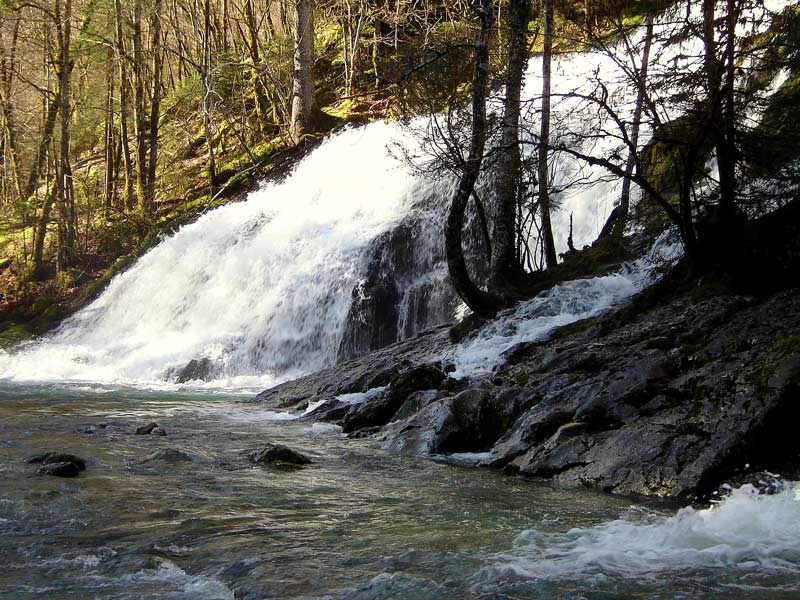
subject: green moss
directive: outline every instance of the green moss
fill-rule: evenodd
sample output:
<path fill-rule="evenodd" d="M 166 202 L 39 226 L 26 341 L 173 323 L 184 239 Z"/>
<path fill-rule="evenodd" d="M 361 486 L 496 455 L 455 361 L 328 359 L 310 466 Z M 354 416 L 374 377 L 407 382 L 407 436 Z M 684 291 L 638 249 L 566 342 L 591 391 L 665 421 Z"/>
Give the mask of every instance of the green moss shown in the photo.
<path fill-rule="evenodd" d="M 521 372 L 516 374 L 514 378 L 515 383 L 521 386 L 526 386 L 529 381 L 529 374 L 526 372 Z"/>
<path fill-rule="evenodd" d="M 25 325 L 19 324 L 13 324 L 0 331 L 0 347 L 5 348 L 29 339 L 33 337 L 34 333 Z"/>
<path fill-rule="evenodd" d="M 778 338 L 770 344 L 770 358 L 748 374 L 747 379 L 750 383 L 757 385 L 764 385 L 776 374 L 786 358 L 793 354 L 800 354 L 800 336 L 795 335 Z M 791 384 L 796 385 L 800 376 L 800 367 L 797 367 L 790 375 L 789 379 Z"/>
<path fill-rule="evenodd" d="M 755 177 L 773 174 L 781 167 L 795 161 L 800 155 L 800 72 L 796 71 L 769 100 L 760 123 L 755 130 L 742 132 L 742 152 L 747 160 L 748 176 Z"/>

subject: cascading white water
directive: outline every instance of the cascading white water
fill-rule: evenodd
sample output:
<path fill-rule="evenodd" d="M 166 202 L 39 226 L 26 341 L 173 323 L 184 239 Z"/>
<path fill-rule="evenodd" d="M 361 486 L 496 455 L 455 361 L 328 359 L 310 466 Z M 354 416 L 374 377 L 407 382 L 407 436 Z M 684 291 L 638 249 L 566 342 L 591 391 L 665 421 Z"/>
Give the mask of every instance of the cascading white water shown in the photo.
<path fill-rule="evenodd" d="M 414 144 L 399 126 L 379 122 L 367 127 L 349 130 L 332 137 L 300 164 L 284 182 L 267 184 L 243 202 L 217 209 L 186 226 L 142 257 L 131 269 L 115 278 L 99 299 L 67 321 L 53 335 L 0 358 L 0 377 L 16 380 L 70 380 L 123 383 L 151 383 L 160 381 L 168 368 L 180 368 L 192 359 L 207 357 L 217 364 L 219 385 L 269 385 L 280 379 L 327 366 L 333 362 L 355 285 L 364 274 L 366 245 L 413 210 L 416 198 L 449 194 L 449 182 L 436 183 L 413 177 L 407 165 L 390 157 L 387 145 L 392 140 Z"/>

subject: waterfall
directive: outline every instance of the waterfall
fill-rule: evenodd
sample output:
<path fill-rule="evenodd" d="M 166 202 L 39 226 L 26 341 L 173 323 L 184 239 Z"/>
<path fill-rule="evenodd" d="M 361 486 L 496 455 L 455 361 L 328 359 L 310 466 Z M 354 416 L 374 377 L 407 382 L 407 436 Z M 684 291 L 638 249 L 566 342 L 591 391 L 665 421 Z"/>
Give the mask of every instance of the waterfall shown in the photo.
<path fill-rule="evenodd" d="M 379 122 L 362 128 L 349 129 L 328 139 L 281 182 L 265 184 L 245 201 L 211 211 L 164 240 L 114 280 L 97 300 L 63 323 L 52 335 L 0 356 L 0 377 L 28 381 L 87 381 L 134 384 L 158 382 L 193 359 L 206 359 L 219 386 L 265 385 L 330 365 L 335 361 L 355 289 L 367 275 L 371 243 L 411 217 L 428 224 L 429 243 L 436 239 L 439 219 L 427 216 L 432 198 L 443 204 L 450 193 L 451 181 L 432 181 L 413 176 L 409 165 L 392 157 L 390 144 L 412 145 L 415 141 L 399 125 Z M 427 273 L 440 268 L 426 252 L 421 252 Z"/>
<path fill-rule="evenodd" d="M 264 184 L 245 201 L 214 209 L 162 241 L 125 272 L 115 277 L 101 296 L 44 338 L 0 353 L 0 379 L 16 381 L 87 381 L 113 384 L 158 385 L 177 378 L 186 365 L 194 360 L 191 376 L 212 380 L 207 385 L 224 388 L 262 388 L 330 365 L 452 319 L 459 305 L 448 283 L 442 245 L 444 216 L 454 189 L 453 176 L 422 176 L 398 156 L 400 147 L 409 155 L 424 155 L 428 150 L 409 128 L 396 123 L 378 122 L 332 135 L 282 181 Z M 576 247 L 593 242 L 619 194 L 620 181 L 569 156 L 556 155 L 553 162 L 554 229 L 557 252 L 564 252 L 572 215 Z M 601 76 L 610 102 L 625 119 L 631 114 L 635 90 L 629 81 L 616 75 L 615 58 L 601 53 L 579 53 L 554 60 L 554 94 L 590 89 Z M 576 100 L 565 98 L 554 104 L 554 137 L 562 131 L 613 129 L 607 118 L 578 111 Z M 571 288 L 582 300 L 565 302 L 574 308 L 568 319 L 590 314 L 629 294 L 636 286 L 598 294 L 596 286 L 576 285 Z M 691 41 L 662 46 L 654 54 L 661 65 L 697 52 L 684 46 Z M 620 142 L 611 135 L 574 141 L 600 155 L 613 152 Z M 540 89 L 541 59 L 532 58 L 529 65 L 524 96 L 535 99 Z M 457 362 L 467 370 L 480 368 L 465 350 Z M 532 159 L 533 147 L 526 143 L 523 159 Z M 489 176 L 482 191 L 491 199 Z M 652 132 L 643 131 L 640 140 L 644 143 Z"/>

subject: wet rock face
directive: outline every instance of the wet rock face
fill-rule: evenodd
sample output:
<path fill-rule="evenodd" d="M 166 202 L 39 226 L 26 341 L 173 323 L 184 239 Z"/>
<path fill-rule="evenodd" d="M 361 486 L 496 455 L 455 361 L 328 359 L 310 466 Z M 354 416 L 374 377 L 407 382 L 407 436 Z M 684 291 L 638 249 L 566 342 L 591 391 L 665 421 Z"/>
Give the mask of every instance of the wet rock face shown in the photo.
<path fill-rule="evenodd" d="M 760 301 L 743 296 L 718 296 L 702 300 L 681 299 L 631 318 L 612 314 L 554 335 L 550 341 L 525 344 L 508 352 L 508 362 L 489 376 L 460 380 L 447 379 L 443 370 L 428 361 L 449 346 L 446 329 L 410 340 L 264 393 L 261 400 L 277 405 L 301 407 L 310 400 L 330 399 L 312 418 L 336 421 L 354 436 L 373 436 L 390 449 L 418 454 L 489 451 L 482 465 L 532 476 L 553 478 L 569 485 L 586 485 L 617 493 L 689 498 L 707 494 L 730 476 L 742 477 L 741 467 L 793 474 L 800 463 L 800 439 L 795 433 L 800 413 L 800 292 L 797 288 Z M 334 400 L 337 394 L 366 391 L 379 382 L 387 389 L 359 405 L 347 406 Z"/>
<path fill-rule="evenodd" d="M 778 469 L 788 456 L 797 458 L 800 448 L 797 438 L 779 430 L 781 424 L 800 415 L 796 400 L 800 375 L 800 344 L 790 332 L 800 330 L 800 291 L 784 292 L 761 305 L 740 297 L 719 297 L 701 303 L 675 302 L 605 335 L 587 332 L 532 349 L 524 359 L 504 371 L 512 378 L 525 374 L 540 378 L 530 389 L 541 399 L 510 428 L 494 447 L 484 464 L 534 476 L 555 478 L 562 482 L 595 486 L 614 493 L 686 497 L 708 493 L 745 462 Z"/>
<path fill-rule="evenodd" d="M 446 374 L 435 365 L 418 365 L 397 373 L 390 381 L 386 391 L 372 399 L 362 403 L 353 405 L 340 422 L 345 433 L 350 433 L 366 428 L 384 425 L 394 417 L 411 395 L 422 390 L 436 389 L 446 378 Z"/>
<path fill-rule="evenodd" d="M 165 379 L 179 383 L 184 383 L 195 380 L 207 381 L 213 379 L 214 372 L 216 365 L 211 359 L 207 358 L 191 359 L 183 368 L 177 369 L 171 369 L 165 374 Z"/>
<path fill-rule="evenodd" d="M 427 245 L 419 242 L 427 224 L 421 222 L 422 217 L 413 215 L 405 219 L 401 224 L 377 238 L 369 248 L 370 258 L 365 278 L 352 292 L 352 300 L 346 321 L 345 330 L 338 351 L 338 362 L 346 361 L 413 336 L 426 329 L 452 321 L 452 311 L 459 302 L 443 271 L 444 256 L 440 245 Z M 442 264 L 441 277 L 432 279 L 430 274 L 438 263 Z"/>

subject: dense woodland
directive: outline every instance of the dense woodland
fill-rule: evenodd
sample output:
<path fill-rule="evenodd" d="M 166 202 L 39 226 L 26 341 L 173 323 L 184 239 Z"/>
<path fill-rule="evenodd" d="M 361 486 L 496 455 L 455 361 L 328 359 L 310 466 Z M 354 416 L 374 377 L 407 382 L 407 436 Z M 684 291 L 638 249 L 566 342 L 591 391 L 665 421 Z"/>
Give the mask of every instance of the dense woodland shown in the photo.
<path fill-rule="evenodd" d="M 536 272 L 561 265 L 552 240 L 549 173 L 561 154 L 573 154 L 625 181 L 619 203 L 602 233 L 602 247 L 616 249 L 634 217 L 641 226 L 676 226 L 691 257 L 699 264 L 717 265 L 726 248 L 741 238 L 740 223 L 770 209 L 746 184 L 754 177 L 792 177 L 796 116 L 798 14 L 794 6 L 773 14 L 758 0 L 653 1 L 485 0 L 372 1 L 368 0 L 74 0 L 28 1 L 2 0 L 0 9 L 0 228 L 3 258 L 1 275 L 4 318 L 17 322 L 45 313 L 59 317 L 75 291 L 98 279 L 118 259 L 141 251 L 157 236 L 217 203 L 228 201 L 265 174 L 277 172 L 327 132 L 344 123 L 421 114 L 432 114 L 440 167 L 456 174 L 460 183 L 450 209 L 447 232 L 448 265 L 457 290 L 474 310 L 493 310 L 536 288 Z M 613 129 L 551 134 L 550 107 L 561 99 L 551 91 L 550 68 L 553 55 L 590 48 L 618 57 L 619 75 L 628 79 L 637 101 L 633 114 L 616 112 L 599 75 L 592 92 L 577 94 L 584 111 L 612 117 Z M 472 280 L 464 258 L 462 234 L 474 203 L 486 241 L 489 290 Z M 654 37 L 666 35 L 676 42 L 697 38 L 700 52 L 665 65 L 654 54 Z M 528 57 L 542 54 L 544 88 L 535 100 L 521 101 L 520 91 Z M 574 136 L 614 137 L 619 150 L 608 156 L 575 149 Z M 495 203 L 484 208 L 474 189 L 482 169 L 497 172 Z M 775 94 L 763 93 L 782 70 L 790 75 Z M 522 160 L 524 144 L 533 144 L 537 160 Z M 486 110 L 493 95 L 502 106 L 501 115 Z M 638 141 L 644 127 L 654 135 L 645 146 Z M 670 28 L 654 28 L 654 21 L 666 15 Z M 630 199 L 645 194 L 635 209 Z M 502 140 L 489 151 L 488 139 Z"/>

